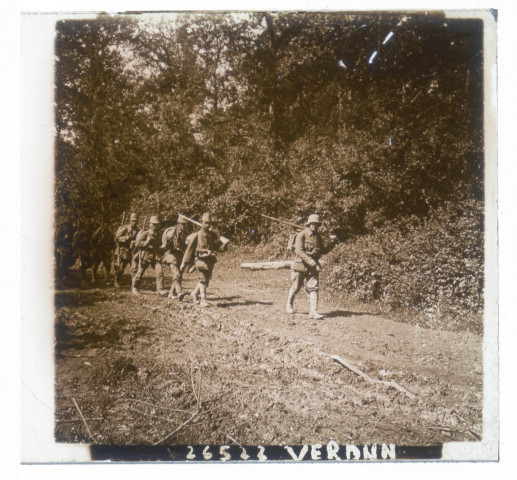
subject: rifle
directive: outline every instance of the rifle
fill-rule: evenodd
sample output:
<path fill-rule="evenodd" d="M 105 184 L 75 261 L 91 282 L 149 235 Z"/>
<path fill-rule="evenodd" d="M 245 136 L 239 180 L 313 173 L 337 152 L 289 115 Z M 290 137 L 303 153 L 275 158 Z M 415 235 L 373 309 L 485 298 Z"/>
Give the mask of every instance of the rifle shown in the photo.
<path fill-rule="evenodd" d="M 189 218 L 182 214 L 180 214 L 180 216 L 188 221 L 189 221 L 195 225 L 202 227 L 202 225 L 201 223 Z M 228 244 L 230 240 L 227 238 L 223 236 L 219 236 L 219 239 L 223 245 L 227 245 Z"/>
<path fill-rule="evenodd" d="M 278 222 L 294 228 L 300 232 L 306 228 L 295 223 L 284 220 L 263 214 L 260 214 L 264 217 Z M 292 234 L 289 239 L 288 244 L 288 251 L 294 252 L 295 244 L 296 234 Z M 336 235 L 330 234 L 328 236 L 334 243 L 337 239 Z"/>
<path fill-rule="evenodd" d="M 125 220 L 126 212 L 124 211 L 122 215 L 121 223 L 118 229 L 117 228 L 117 232 L 115 235 L 115 239 L 116 247 L 115 254 L 117 261 L 117 265 L 120 265 L 120 246 L 118 242 L 116 241 L 118 230 L 125 224 Z"/>
<path fill-rule="evenodd" d="M 296 229 L 300 231 L 304 230 L 305 227 L 296 224 L 288 221 L 277 218 L 263 214 L 261 214 L 263 217 L 279 222 Z"/>

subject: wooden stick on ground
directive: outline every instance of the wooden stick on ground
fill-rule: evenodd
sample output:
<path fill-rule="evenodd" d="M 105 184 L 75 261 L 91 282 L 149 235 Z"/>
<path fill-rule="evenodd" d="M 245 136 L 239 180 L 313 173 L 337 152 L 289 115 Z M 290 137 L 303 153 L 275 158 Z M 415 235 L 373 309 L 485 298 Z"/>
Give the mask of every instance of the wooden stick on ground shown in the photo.
<path fill-rule="evenodd" d="M 85 418 L 84 417 L 74 397 L 72 397 L 73 402 L 81 417 L 89 435 L 95 445 L 97 443 L 90 430 Z"/>
<path fill-rule="evenodd" d="M 331 358 L 335 361 L 354 373 L 360 376 L 366 380 L 373 383 L 379 383 L 384 385 L 390 387 L 394 388 L 404 393 L 411 398 L 417 398 L 414 394 L 405 389 L 394 381 L 386 381 L 374 379 L 370 377 L 359 369 L 350 363 L 346 360 L 336 355 L 331 355 Z"/>
<path fill-rule="evenodd" d="M 168 434 L 164 437 L 153 444 L 153 446 L 156 446 L 160 444 L 165 441 L 183 428 L 191 422 L 200 412 L 197 408 L 196 411 L 184 422 L 172 432 Z"/>
<path fill-rule="evenodd" d="M 275 261 L 271 262 L 249 263 L 241 263 L 240 266 L 241 269 L 250 270 L 254 270 L 287 269 L 291 268 L 292 261 Z"/>

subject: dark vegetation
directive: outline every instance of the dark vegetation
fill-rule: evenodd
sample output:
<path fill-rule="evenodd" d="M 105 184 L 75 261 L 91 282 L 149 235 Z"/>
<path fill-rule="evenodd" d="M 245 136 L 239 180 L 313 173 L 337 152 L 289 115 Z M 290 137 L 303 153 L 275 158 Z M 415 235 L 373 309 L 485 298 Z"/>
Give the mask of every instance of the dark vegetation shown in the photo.
<path fill-rule="evenodd" d="M 136 211 L 144 217 L 155 213 L 171 223 L 179 211 L 197 219 L 206 210 L 213 212 L 222 233 L 230 237 L 235 245 L 255 245 L 261 258 L 284 258 L 288 231 L 261 218 L 261 212 L 300 223 L 313 211 L 323 215 L 326 230 L 338 233 L 343 242 L 328 258 L 324 288 L 359 301 L 376 302 L 388 309 L 413 309 L 447 327 L 461 321 L 464 328 L 479 330 L 483 301 L 483 88 L 482 22 L 477 20 L 452 20 L 439 15 L 407 14 L 357 15 L 334 13 L 286 14 L 249 13 L 240 15 L 182 15 L 162 21 L 143 16 L 101 16 L 94 20 L 66 20 L 56 25 L 56 224 L 88 218 L 107 221 L 115 226 L 124 211 Z"/>

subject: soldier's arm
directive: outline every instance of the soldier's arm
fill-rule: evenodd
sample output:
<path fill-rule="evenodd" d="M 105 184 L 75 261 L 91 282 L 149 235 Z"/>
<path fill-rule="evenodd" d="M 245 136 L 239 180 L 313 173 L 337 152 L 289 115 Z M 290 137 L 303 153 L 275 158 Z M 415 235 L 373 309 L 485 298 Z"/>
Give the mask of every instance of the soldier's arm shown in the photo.
<path fill-rule="evenodd" d="M 302 259 L 302 261 L 311 267 L 315 267 L 318 263 L 306 253 L 304 249 L 305 245 L 305 237 L 303 231 L 297 235 L 295 243 L 295 254 Z"/>
<path fill-rule="evenodd" d="M 122 243 L 126 242 L 129 238 L 128 237 L 128 230 L 126 226 L 122 226 L 124 227 L 119 228 L 116 233 L 115 239 L 117 243 Z"/>
<path fill-rule="evenodd" d="M 187 248 L 184 254 L 182 261 L 182 266 L 186 265 L 191 264 L 194 262 L 194 258 L 197 245 L 197 240 L 198 236 L 197 234 L 192 236 L 189 241 L 188 244 Z"/>
<path fill-rule="evenodd" d="M 143 230 L 142 230 L 138 232 L 138 233 L 135 240 L 135 246 L 139 247 L 143 247 L 146 246 L 147 238 L 147 231 Z"/>

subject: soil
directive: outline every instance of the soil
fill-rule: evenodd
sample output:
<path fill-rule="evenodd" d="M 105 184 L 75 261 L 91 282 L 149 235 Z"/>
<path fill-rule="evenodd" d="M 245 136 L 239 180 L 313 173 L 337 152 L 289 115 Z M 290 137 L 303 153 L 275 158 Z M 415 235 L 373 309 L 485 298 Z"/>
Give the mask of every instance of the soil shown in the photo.
<path fill-rule="evenodd" d="M 390 443 L 401 445 L 430 445 L 453 441 L 479 441 L 482 437 L 482 336 L 473 333 L 433 330 L 405 323 L 362 307 L 341 305 L 321 293 L 320 312 L 327 316 L 322 320 L 308 319 L 308 298 L 301 292 L 295 300 L 295 316 L 283 312 L 290 281 L 290 270 L 248 271 L 239 269 L 240 262 L 250 260 L 237 250 L 220 256 L 208 291 L 209 309 L 194 305 L 189 296 L 182 302 L 156 296 L 152 269 L 144 276 L 141 296 L 131 295 L 129 271 L 124 277 L 121 290 L 105 284 L 102 275 L 100 285 L 79 281 L 77 269 L 66 283 L 56 288 L 55 400 L 55 441 L 129 445 L 135 444 L 208 445 L 296 445 L 335 442 L 359 444 Z M 369 381 L 335 362 L 330 355 L 338 355 L 375 380 L 394 381 L 411 395 L 389 385 Z M 184 289 L 190 292 L 197 282 L 193 273 L 184 277 Z"/>

